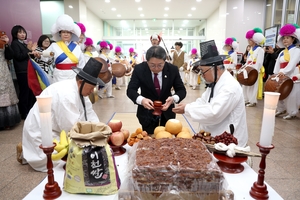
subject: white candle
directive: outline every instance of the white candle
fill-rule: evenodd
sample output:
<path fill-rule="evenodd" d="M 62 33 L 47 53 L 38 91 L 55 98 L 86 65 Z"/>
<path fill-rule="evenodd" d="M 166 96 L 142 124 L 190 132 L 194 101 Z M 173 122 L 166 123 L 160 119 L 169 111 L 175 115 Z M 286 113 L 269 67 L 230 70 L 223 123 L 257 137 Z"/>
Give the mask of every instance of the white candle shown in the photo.
<path fill-rule="evenodd" d="M 262 124 L 260 139 L 260 145 L 266 147 L 271 146 L 273 134 L 274 134 L 275 118 L 275 113 L 277 106 L 278 101 L 280 94 L 281 93 L 271 92 L 264 92 L 264 108 Z"/>
<path fill-rule="evenodd" d="M 50 96 L 36 96 L 39 109 L 40 119 L 41 136 L 42 142 L 42 146 L 45 147 L 49 147 L 53 146 L 52 127 L 51 113 L 51 109 L 52 97 Z"/>

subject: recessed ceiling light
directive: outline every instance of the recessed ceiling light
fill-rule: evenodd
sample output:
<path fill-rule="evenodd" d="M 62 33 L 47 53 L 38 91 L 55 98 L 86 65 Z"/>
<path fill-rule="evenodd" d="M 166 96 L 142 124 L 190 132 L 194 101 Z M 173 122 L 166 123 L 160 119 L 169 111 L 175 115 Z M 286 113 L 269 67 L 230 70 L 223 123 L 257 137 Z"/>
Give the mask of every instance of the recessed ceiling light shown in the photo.
<path fill-rule="evenodd" d="M 111 1 L 109 0 L 105 0 L 106 3 L 109 3 Z"/>
<path fill-rule="evenodd" d="M 74 7 L 72 5 L 68 5 L 70 6 L 68 7 L 72 9 Z"/>
<path fill-rule="evenodd" d="M 181 28 L 179 28 L 179 30 L 184 30 Z"/>
<path fill-rule="evenodd" d="M 135 0 L 135 2 L 140 2 L 140 0 Z"/>
<path fill-rule="evenodd" d="M 259 16 L 261 13 L 262 12 L 258 12 Z"/>
<path fill-rule="evenodd" d="M 140 14 L 141 17 L 144 17 L 144 14 Z"/>
<path fill-rule="evenodd" d="M 119 15 L 118 13 L 117 17 L 121 17 L 120 13 Z"/>
<path fill-rule="evenodd" d="M 166 7 L 163 9 L 168 10 L 169 10 L 169 7 Z"/>
<path fill-rule="evenodd" d="M 168 17 L 168 14 L 164 14 L 164 17 Z"/>
<path fill-rule="evenodd" d="M 116 8 L 113 8 L 110 10 L 115 11 L 116 11 Z"/>
<path fill-rule="evenodd" d="M 272 5 L 270 4 L 265 5 L 268 6 L 268 7 Z"/>
<path fill-rule="evenodd" d="M 196 10 L 196 8 L 194 7 L 192 7 L 191 10 Z"/>
<path fill-rule="evenodd" d="M 203 0 L 196 0 L 197 2 L 201 2 Z"/>
<path fill-rule="evenodd" d="M 233 9 L 237 9 L 239 7 L 234 6 L 236 7 L 233 7 Z"/>
<path fill-rule="evenodd" d="M 141 11 L 144 9 L 141 7 L 139 7 L 138 10 Z"/>
<path fill-rule="evenodd" d="M 188 17 L 191 17 L 192 15 L 193 14 L 188 14 Z"/>
<path fill-rule="evenodd" d="M 229 15 L 229 13 L 226 13 L 226 15 Z"/>
<path fill-rule="evenodd" d="M 166 0 L 166 2 L 170 2 L 172 0 Z"/>

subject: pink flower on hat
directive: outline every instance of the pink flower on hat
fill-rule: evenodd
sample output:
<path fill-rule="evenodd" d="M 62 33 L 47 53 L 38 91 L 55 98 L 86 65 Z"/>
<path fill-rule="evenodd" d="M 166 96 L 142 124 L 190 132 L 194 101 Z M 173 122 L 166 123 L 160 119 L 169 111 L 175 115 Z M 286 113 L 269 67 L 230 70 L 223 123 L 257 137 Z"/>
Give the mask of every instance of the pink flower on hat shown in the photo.
<path fill-rule="evenodd" d="M 131 53 L 135 52 L 134 51 L 134 48 L 130 48 L 129 51 Z"/>
<path fill-rule="evenodd" d="M 295 33 L 296 29 L 297 28 L 293 25 L 291 24 L 287 24 L 283 26 L 280 30 L 279 34 L 282 36 L 291 36 Z"/>
<path fill-rule="evenodd" d="M 120 46 L 116 46 L 115 48 L 115 52 L 118 53 L 122 52 L 121 51 L 121 47 Z"/>
<path fill-rule="evenodd" d="M 262 35 L 262 30 L 259 28 L 255 28 L 251 30 L 249 30 L 246 34 L 246 38 L 249 40 L 253 40 L 255 43 L 259 45 L 263 45 L 265 41 L 265 38 L 263 34 Z"/>
<path fill-rule="evenodd" d="M 106 41 L 101 41 L 100 44 L 101 49 L 106 48 L 108 48 L 108 45 Z"/>
<path fill-rule="evenodd" d="M 84 45 L 89 46 L 93 45 L 93 40 L 91 38 L 87 37 L 85 43 L 84 41 Z"/>
<path fill-rule="evenodd" d="M 79 27 L 81 31 L 82 35 L 83 34 L 86 32 L 86 28 L 85 28 L 84 24 L 83 24 L 79 22 L 75 22 Z"/>
<path fill-rule="evenodd" d="M 231 46 L 234 40 L 232 39 L 234 38 L 227 38 L 225 41 L 226 46 L 227 45 L 230 45 Z"/>
<path fill-rule="evenodd" d="M 198 49 L 194 48 L 191 50 L 191 54 L 197 54 L 197 50 Z"/>
<path fill-rule="evenodd" d="M 110 42 L 110 44 L 108 44 L 110 50 L 114 49 L 113 48 L 113 46 Z"/>
<path fill-rule="evenodd" d="M 246 34 L 246 38 L 248 39 L 252 39 L 252 38 L 255 33 L 255 31 L 253 30 L 249 30 Z"/>

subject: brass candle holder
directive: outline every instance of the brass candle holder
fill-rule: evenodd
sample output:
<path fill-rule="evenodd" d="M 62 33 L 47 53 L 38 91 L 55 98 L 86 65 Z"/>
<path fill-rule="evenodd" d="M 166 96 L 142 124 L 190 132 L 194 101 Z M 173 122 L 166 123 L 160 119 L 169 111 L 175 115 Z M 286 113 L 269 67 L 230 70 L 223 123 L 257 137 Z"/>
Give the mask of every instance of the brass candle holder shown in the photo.
<path fill-rule="evenodd" d="M 58 198 L 61 194 L 62 192 L 58 184 L 54 179 L 53 167 L 53 163 L 51 157 L 53 150 L 54 152 L 54 147 L 57 145 L 54 143 L 53 142 L 53 146 L 48 147 L 44 147 L 41 145 L 38 147 L 41 148 L 46 155 L 47 157 L 47 166 L 48 172 L 47 170 L 48 178 L 48 183 L 46 183 L 44 191 L 43 198 L 48 200 Z"/>
<path fill-rule="evenodd" d="M 259 163 L 259 168 L 258 177 L 257 181 L 253 183 L 253 185 L 251 188 L 250 192 L 250 196 L 256 199 L 262 200 L 269 199 L 269 197 L 267 187 L 265 183 L 264 182 L 264 178 L 266 166 L 266 157 L 270 152 L 270 150 L 274 148 L 274 145 L 268 146 L 270 147 L 261 146 L 259 142 L 256 145 L 258 146 L 261 154 L 262 155 L 260 165 Z"/>

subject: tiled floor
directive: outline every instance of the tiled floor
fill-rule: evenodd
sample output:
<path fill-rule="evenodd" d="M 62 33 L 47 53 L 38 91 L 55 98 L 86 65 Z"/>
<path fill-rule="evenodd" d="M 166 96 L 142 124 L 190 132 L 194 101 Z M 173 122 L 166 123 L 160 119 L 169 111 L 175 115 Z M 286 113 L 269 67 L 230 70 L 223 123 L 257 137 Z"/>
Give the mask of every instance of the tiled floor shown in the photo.
<path fill-rule="evenodd" d="M 271 186 L 286 200 L 295 200 L 300 198 L 300 155 L 300 122 L 298 113 L 298 118 L 288 121 L 281 118 L 276 118 L 275 132 L 273 139 L 274 148 L 267 157 L 265 180 Z M 18 200 L 23 198 L 37 185 L 46 177 L 46 173 L 37 172 L 31 169 L 30 165 L 20 165 L 16 160 L 16 144 L 21 141 L 23 122 L 10 130 L 0 131 L 0 159 L 1 163 L 0 170 L 0 199 Z M 99 117 L 102 122 L 107 122 L 114 112 L 136 112 L 136 106 L 126 97 L 126 88 L 122 86 L 122 89 L 112 91 L 116 98 L 105 98 L 100 100 L 94 104 L 94 108 Z M 258 148 L 255 144 L 259 141 L 263 109 L 263 101 L 259 100 L 257 107 L 246 108 L 249 134 L 249 144 L 253 152 L 259 152 Z M 201 84 L 201 89 L 193 90 L 187 86 L 188 93 L 184 102 L 190 102 L 195 100 L 205 90 Z M 257 173 L 260 158 L 253 158 L 253 168 Z M 192 126 L 197 130 L 197 123 L 191 122 Z"/>

